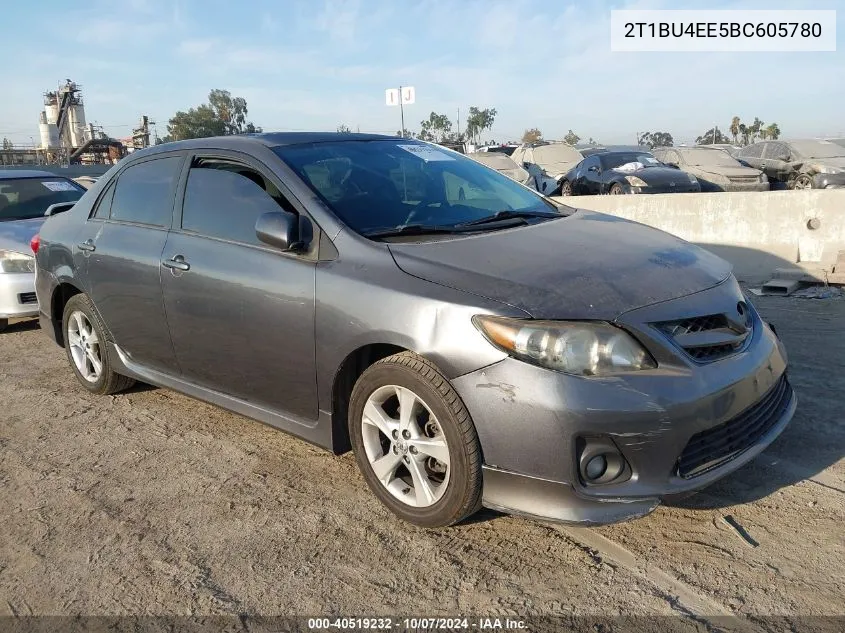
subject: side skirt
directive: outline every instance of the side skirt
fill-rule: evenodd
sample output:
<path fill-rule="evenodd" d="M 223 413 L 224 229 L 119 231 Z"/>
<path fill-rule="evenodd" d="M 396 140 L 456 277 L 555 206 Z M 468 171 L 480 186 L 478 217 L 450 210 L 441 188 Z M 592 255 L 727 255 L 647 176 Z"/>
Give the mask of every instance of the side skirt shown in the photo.
<path fill-rule="evenodd" d="M 180 378 L 145 367 L 131 360 L 127 354 L 116 344 L 109 342 L 109 357 L 118 372 L 156 386 L 167 388 L 261 422 L 328 450 L 333 450 L 331 413 L 320 410 L 316 421 L 305 420 L 276 412 L 223 393 L 202 387 Z"/>

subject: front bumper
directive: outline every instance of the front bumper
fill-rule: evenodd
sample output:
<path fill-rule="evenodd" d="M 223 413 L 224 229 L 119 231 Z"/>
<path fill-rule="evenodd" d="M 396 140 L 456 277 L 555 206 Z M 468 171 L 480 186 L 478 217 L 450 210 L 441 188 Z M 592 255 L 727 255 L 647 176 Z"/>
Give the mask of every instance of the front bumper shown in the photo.
<path fill-rule="evenodd" d="M 782 400 L 752 442 L 698 474 L 681 476 L 679 459 L 694 436 L 739 420 L 777 387 L 786 371 L 786 354 L 772 330 L 754 314 L 755 329 L 745 350 L 732 356 L 706 364 L 658 354 L 659 369 L 606 378 L 582 378 L 549 371 L 511 358 L 451 381 L 474 419 L 484 455 L 484 504 L 490 508 L 572 523 L 591 524 L 609 523 L 644 515 L 657 506 L 663 497 L 685 494 L 707 486 L 736 470 L 766 448 L 782 431 L 793 416 L 797 400 L 788 384 Z M 616 483 L 586 485 L 579 471 L 578 448 L 585 438 L 609 438 L 630 466 L 630 475 Z M 653 318 L 654 314 L 633 314 L 625 325 L 652 351 L 651 341 L 632 323 Z M 693 302 L 695 311 L 708 304 L 707 295 L 726 291 L 718 288 L 701 294 Z M 665 313 L 685 300 L 665 303 L 658 311 Z"/>
<path fill-rule="evenodd" d="M 840 174 L 816 174 L 813 178 L 813 188 L 820 189 L 832 189 L 845 188 L 845 173 Z"/>
<path fill-rule="evenodd" d="M 35 273 L 0 273 L 0 318 L 24 318 L 38 315 L 38 305 L 35 293 Z"/>

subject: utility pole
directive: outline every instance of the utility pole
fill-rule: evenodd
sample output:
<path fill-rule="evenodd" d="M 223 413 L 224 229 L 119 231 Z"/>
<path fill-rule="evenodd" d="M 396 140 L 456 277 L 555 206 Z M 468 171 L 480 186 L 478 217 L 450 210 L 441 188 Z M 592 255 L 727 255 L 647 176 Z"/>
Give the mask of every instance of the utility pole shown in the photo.
<path fill-rule="evenodd" d="M 460 129 L 460 109 L 458 106 L 457 111 L 457 134 L 459 141 L 461 136 Z"/>
<path fill-rule="evenodd" d="M 401 132 L 402 138 L 405 138 L 404 116 L 404 112 L 402 92 L 402 87 L 400 84 L 399 89 L 399 100 L 401 123 Z"/>

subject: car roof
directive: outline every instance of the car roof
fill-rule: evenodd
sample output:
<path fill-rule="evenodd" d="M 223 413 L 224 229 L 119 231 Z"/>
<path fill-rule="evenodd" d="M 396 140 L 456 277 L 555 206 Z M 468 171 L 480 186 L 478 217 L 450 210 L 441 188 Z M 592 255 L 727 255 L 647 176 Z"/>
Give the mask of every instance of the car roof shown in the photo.
<path fill-rule="evenodd" d="M 133 157 L 177 150 L 192 149 L 239 149 L 243 150 L 259 145 L 274 147 L 316 143 L 355 141 L 398 140 L 414 142 L 414 139 L 402 139 L 396 136 L 374 134 L 335 132 L 274 132 L 276 133 L 242 134 L 200 138 L 169 142 L 132 152 Z"/>
<path fill-rule="evenodd" d="M 31 178 L 42 178 L 47 177 L 52 178 L 59 177 L 64 178 L 64 176 L 58 176 L 55 174 L 49 172 L 37 170 L 0 169 L 0 180 Z"/>

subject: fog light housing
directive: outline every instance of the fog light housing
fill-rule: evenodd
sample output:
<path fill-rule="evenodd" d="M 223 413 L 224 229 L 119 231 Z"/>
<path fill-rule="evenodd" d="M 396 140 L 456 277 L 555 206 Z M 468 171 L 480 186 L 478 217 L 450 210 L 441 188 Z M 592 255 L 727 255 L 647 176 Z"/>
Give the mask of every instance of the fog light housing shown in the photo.
<path fill-rule="evenodd" d="M 577 451 L 580 477 L 583 483 L 588 486 L 620 483 L 631 478 L 631 468 L 613 441 L 607 436 L 577 438 Z"/>

